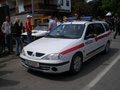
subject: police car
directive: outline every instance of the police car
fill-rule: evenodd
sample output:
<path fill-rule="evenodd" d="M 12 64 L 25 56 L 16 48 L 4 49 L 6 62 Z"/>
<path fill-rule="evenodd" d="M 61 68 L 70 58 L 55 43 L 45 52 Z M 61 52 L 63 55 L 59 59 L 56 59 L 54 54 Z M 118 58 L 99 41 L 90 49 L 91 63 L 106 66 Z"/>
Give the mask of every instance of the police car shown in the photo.
<path fill-rule="evenodd" d="M 103 21 L 93 21 L 95 22 L 87 21 L 74 21 L 70 22 L 66 22 L 60 25 L 54 30 L 51 31 L 47 36 L 37 40 L 24 47 L 20 55 L 22 65 L 28 68 L 29 69 L 50 73 L 60 73 L 64 72 L 69 71 L 74 74 L 78 73 L 81 69 L 82 65 L 82 63 L 99 53 L 101 52 L 105 52 L 105 53 L 109 52 L 110 45 L 111 41 L 111 32 L 107 23 Z"/>
<path fill-rule="evenodd" d="M 48 33 L 47 28 L 48 28 L 48 24 L 46 23 L 40 23 L 39 25 L 35 27 L 32 31 L 32 37 L 33 41 L 44 36 Z M 23 42 L 27 42 L 27 32 L 23 32 L 22 34 L 22 38 Z"/>

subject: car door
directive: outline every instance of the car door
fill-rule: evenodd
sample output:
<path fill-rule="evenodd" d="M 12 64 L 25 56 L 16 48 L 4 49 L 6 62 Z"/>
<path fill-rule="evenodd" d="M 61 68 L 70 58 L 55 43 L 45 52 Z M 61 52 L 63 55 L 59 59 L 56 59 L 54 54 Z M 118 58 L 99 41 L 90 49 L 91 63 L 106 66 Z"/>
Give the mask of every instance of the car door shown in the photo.
<path fill-rule="evenodd" d="M 106 42 L 107 38 L 106 40 L 107 33 L 105 33 L 105 30 L 102 24 L 100 23 L 96 23 L 94 24 L 94 28 L 95 30 L 97 35 L 96 40 L 97 44 L 98 42 L 97 46 L 98 44 L 98 49 L 99 51 L 104 48 L 105 45 L 107 41 Z"/>
<path fill-rule="evenodd" d="M 93 24 L 89 24 L 87 27 L 84 39 L 85 49 L 85 51 L 86 59 L 91 57 L 94 56 L 95 53 L 94 53 L 97 47 L 97 45 L 95 33 L 94 28 L 94 24 L 92 23 Z"/>

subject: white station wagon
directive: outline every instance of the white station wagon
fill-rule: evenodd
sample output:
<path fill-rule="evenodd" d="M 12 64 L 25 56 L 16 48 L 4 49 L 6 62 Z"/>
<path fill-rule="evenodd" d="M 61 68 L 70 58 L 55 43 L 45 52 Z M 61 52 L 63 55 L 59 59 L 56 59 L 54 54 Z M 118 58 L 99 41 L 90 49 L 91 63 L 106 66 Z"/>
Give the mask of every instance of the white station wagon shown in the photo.
<path fill-rule="evenodd" d="M 50 73 L 60 73 L 64 72 L 69 71 L 74 74 L 78 73 L 81 69 L 82 63 L 89 59 L 90 58 L 103 51 L 107 53 L 109 51 L 111 40 L 111 32 L 107 23 L 102 21 L 96 21 L 92 22 L 88 21 L 74 21 L 72 22 L 67 22 L 60 25 L 54 30 L 51 31 L 47 36 L 37 40 L 31 43 L 24 47 L 20 55 L 22 65 L 28 68 L 29 69 Z"/>

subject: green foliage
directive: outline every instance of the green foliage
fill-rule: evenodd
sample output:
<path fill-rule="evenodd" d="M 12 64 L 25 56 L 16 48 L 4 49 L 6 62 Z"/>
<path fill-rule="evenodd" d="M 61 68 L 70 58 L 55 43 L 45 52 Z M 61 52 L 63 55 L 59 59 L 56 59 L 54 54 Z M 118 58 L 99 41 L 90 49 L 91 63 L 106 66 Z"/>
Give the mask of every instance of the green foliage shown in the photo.
<path fill-rule="evenodd" d="M 76 4 L 72 7 L 74 8 L 73 11 L 78 13 L 80 15 L 85 15 L 90 14 L 91 10 L 91 8 L 87 3 L 81 2 L 77 2 L 79 3 L 74 3 Z"/>
<path fill-rule="evenodd" d="M 105 11 L 109 12 L 108 11 L 114 12 L 112 13 L 116 14 L 120 15 L 120 7 L 119 9 L 120 4 L 120 0 L 102 0 L 102 7 Z"/>
<path fill-rule="evenodd" d="M 92 9 L 92 13 L 91 11 L 92 15 L 97 16 L 103 16 L 104 14 L 102 7 L 101 9 L 102 2 L 101 4 L 101 0 L 96 0 L 92 1 L 88 3 Z"/>
<path fill-rule="evenodd" d="M 102 16 L 106 14 L 106 13 L 110 11 L 115 15 L 120 15 L 120 0 L 92 0 L 91 2 L 87 3 L 86 4 L 85 0 L 73 0 L 72 3 L 73 1 L 72 6 L 72 11 L 73 13 L 76 12 L 81 15 L 87 15 Z"/>

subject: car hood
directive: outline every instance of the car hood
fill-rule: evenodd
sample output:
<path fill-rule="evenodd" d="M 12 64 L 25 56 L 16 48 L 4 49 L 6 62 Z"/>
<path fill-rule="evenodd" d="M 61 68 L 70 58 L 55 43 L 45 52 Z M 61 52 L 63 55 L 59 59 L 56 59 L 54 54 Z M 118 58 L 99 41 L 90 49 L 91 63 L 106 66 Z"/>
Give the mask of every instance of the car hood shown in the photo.
<path fill-rule="evenodd" d="M 25 52 L 26 51 L 38 52 L 47 54 L 54 53 L 58 53 L 65 49 L 69 48 L 73 43 L 74 41 L 75 43 L 76 39 L 67 39 L 53 38 L 44 38 L 46 37 L 39 39 L 29 44 L 25 47 L 24 48 Z"/>

